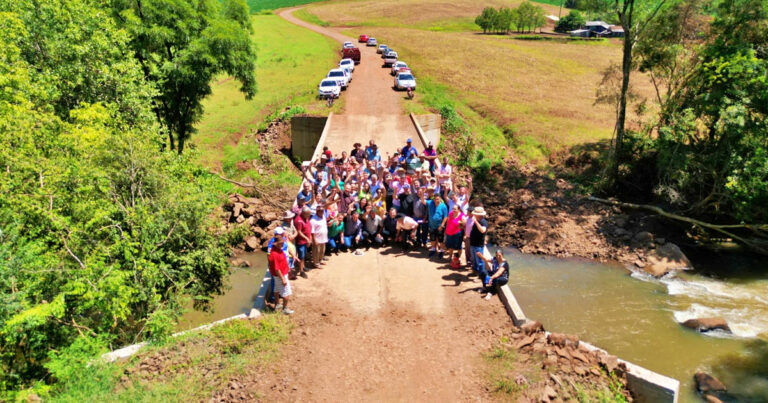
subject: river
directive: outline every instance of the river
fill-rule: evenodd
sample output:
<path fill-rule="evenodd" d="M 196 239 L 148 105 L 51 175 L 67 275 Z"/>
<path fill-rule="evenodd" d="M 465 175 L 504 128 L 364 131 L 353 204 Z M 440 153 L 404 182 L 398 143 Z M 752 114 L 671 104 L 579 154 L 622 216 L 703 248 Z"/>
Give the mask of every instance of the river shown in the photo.
<path fill-rule="evenodd" d="M 195 310 L 191 308 L 181 317 L 176 327 L 177 332 L 186 330 L 218 320 L 234 316 L 242 313 L 248 314 L 253 306 L 257 296 L 267 265 L 267 253 L 260 252 L 247 252 L 236 256 L 251 263 L 251 268 L 232 267 L 227 283 L 227 288 L 223 294 L 215 297 L 212 304 L 212 309 L 206 312 Z"/>
<path fill-rule="evenodd" d="M 737 401 L 754 402 L 768 402 L 768 274 L 768 270 L 737 271 L 725 270 L 727 276 L 717 279 L 712 277 L 713 269 L 704 268 L 697 272 L 680 273 L 677 277 L 657 279 L 637 273 L 629 274 L 623 267 L 578 260 L 567 260 L 522 254 L 509 248 L 506 253 L 511 269 L 510 286 L 527 316 L 542 322 L 548 330 L 573 334 L 624 359 L 681 381 L 681 402 L 700 402 L 694 391 L 693 374 L 699 370 L 711 372 L 724 382 Z M 266 267 L 266 253 L 252 252 L 237 256 L 251 262 L 251 268 L 234 268 L 228 280 L 229 288 L 223 295 L 215 297 L 211 312 L 189 311 L 180 320 L 176 330 L 183 330 L 242 313 L 248 313 L 253 305 Z M 681 327 L 678 323 L 692 317 L 723 316 L 734 330 L 732 335 L 719 332 L 703 334 Z M 711 266 L 720 268 L 719 273 L 723 275 L 725 263 L 711 260 Z"/>
<path fill-rule="evenodd" d="M 736 276 L 726 279 L 714 279 L 702 273 L 688 272 L 675 277 L 659 279 L 636 273 L 630 274 L 622 267 L 575 260 L 563 260 L 522 254 L 508 249 L 507 254 L 511 269 L 510 286 L 527 317 L 541 321 L 549 331 L 571 333 L 624 359 L 681 381 L 681 402 L 702 401 L 695 395 L 693 375 L 698 370 L 708 371 L 724 381 L 736 401 L 768 402 L 768 277 Z M 678 322 L 692 317 L 723 316 L 734 330 L 732 335 L 719 332 L 703 334 L 681 327 Z"/>

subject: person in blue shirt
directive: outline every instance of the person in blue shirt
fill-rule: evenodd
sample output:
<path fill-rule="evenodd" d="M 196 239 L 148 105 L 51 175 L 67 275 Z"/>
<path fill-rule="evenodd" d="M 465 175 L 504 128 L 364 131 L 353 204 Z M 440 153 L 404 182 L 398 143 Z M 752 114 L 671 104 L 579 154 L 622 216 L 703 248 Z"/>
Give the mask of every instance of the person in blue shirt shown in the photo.
<path fill-rule="evenodd" d="M 412 146 L 412 139 L 408 137 L 406 146 L 402 148 L 400 153 L 399 160 L 402 163 L 406 163 L 414 158 L 418 158 L 418 150 Z"/>
<path fill-rule="evenodd" d="M 429 258 L 437 254 L 442 255 L 445 224 L 448 217 L 448 210 L 446 205 L 440 196 L 436 195 L 431 200 L 427 200 L 429 233 L 430 247 Z"/>
<path fill-rule="evenodd" d="M 377 162 L 381 160 L 381 155 L 376 145 L 373 140 L 370 140 L 369 145 L 365 150 L 366 154 L 366 159 L 370 161 L 377 161 Z"/>

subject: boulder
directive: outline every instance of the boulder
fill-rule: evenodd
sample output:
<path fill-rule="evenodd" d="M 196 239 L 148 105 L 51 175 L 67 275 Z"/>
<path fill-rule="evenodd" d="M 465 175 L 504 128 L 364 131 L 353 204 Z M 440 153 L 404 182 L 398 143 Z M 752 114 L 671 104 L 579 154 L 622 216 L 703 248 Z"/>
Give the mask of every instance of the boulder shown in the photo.
<path fill-rule="evenodd" d="M 648 264 L 642 269 L 655 277 L 661 277 L 674 270 L 685 270 L 689 269 L 693 266 L 690 261 L 680 249 L 677 245 L 668 242 L 649 253 L 648 260 Z"/>
<path fill-rule="evenodd" d="M 249 206 L 242 209 L 242 214 L 247 217 L 250 217 L 256 215 L 257 211 L 257 207 L 255 206 Z"/>
<path fill-rule="evenodd" d="M 539 332 L 544 331 L 544 327 L 543 326 L 540 322 L 536 321 L 530 321 L 521 326 L 521 330 L 526 334 L 531 334 Z"/>
<path fill-rule="evenodd" d="M 242 210 L 245 206 L 244 204 L 240 202 L 235 202 L 233 208 L 233 216 L 236 217 L 241 215 Z"/>
<path fill-rule="evenodd" d="M 566 337 L 564 334 L 556 333 L 550 333 L 547 338 L 549 344 L 556 345 L 554 346 L 564 347 L 566 343 Z"/>
<path fill-rule="evenodd" d="M 250 236 L 245 240 L 246 250 L 251 251 L 259 249 L 260 245 L 260 243 L 258 239 L 254 236 Z"/>
<path fill-rule="evenodd" d="M 722 330 L 728 332 L 732 332 L 727 322 L 724 318 L 718 317 L 714 318 L 707 318 L 689 319 L 682 323 L 683 326 L 689 328 L 694 329 L 700 332 L 706 332 L 714 330 Z"/>
<path fill-rule="evenodd" d="M 600 354 L 598 361 L 599 361 L 600 365 L 604 367 L 609 373 L 614 371 L 618 368 L 619 364 L 617 356 L 606 354 Z"/>
<path fill-rule="evenodd" d="M 240 258 L 237 258 L 231 261 L 231 265 L 237 267 L 251 267 L 251 263 L 248 261 L 244 259 Z"/>
<path fill-rule="evenodd" d="M 694 378 L 698 391 L 702 393 L 723 392 L 727 390 L 726 386 L 719 380 L 711 375 L 703 372 L 696 372 Z"/>
<path fill-rule="evenodd" d="M 246 221 L 245 217 L 241 214 L 242 215 L 237 216 L 235 220 L 236 223 L 240 224 Z"/>
<path fill-rule="evenodd" d="M 653 236 L 650 232 L 646 231 L 641 231 L 634 235 L 633 240 L 635 242 L 640 245 L 646 245 L 650 244 L 653 240 Z"/>
<path fill-rule="evenodd" d="M 255 236 L 261 239 L 264 239 L 269 238 L 269 237 L 265 231 L 259 227 L 257 226 L 252 227 L 252 229 Z"/>
<path fill-rule="evenodd" d="M 271 222 L 279 219 L 280 218 L 276 213 L 272 212 L 264 212 L 262 216 L 262 220 L 266 222 Z"/>

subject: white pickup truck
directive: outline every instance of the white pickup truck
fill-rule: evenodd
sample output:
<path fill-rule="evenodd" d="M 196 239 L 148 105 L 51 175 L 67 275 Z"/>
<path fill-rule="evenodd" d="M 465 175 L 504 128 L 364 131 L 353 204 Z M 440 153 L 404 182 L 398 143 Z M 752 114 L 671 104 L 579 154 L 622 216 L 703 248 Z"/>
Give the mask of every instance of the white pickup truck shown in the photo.
<path fill-rule="evenodd" d="M 384 65 L 388 67 L 393 65 L 393 64 L 397 62 L 398 58 L 398 53 L 394 51 L 390 51 L 385 55 L 384 60 Z"/>

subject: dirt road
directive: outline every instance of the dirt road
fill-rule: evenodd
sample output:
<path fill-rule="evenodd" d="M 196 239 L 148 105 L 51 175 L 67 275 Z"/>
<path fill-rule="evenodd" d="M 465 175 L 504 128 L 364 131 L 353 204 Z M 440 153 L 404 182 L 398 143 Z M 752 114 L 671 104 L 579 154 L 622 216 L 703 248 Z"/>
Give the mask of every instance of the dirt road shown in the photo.
<path fill-rule="evenodd" d="M 478 291 L 481 282 L 466 269 L 451 270 L 446 259 L 438 261 L 429 260 L 424 251 L 404 253 L 398 249 L 369 249 L 361 256 L 345 253 L 331 257 L 325 268 L 309 271 L 309 278 L 295 281 L 294 321 L 296 325 L 289 342 L 283 349 L 280 363 L 255 382 L 264 401 L 426 401 L 489 400 L 493 397 L 487 391 L 482 356 L 500 336 L 502 329 L 509 329 L 512 324 L 498 299 L 482 300 Z M 345 113 L 334 118 L 326 143 L 334 152 L 373 138 L 385 152 L 403 144 L 406 138 L 417 136 L 402 108 L 402 95 L 391 90 L 392 77 L 380 65 L 380 59 L 372 48 L 363 48 L 363 61 L 357 68 L 350 89 L 342 96 L 347 97 Z M 349 39 L 334 31 L 296 20 L 289 9 L 279 14 L 287 20 L 342 41 Z"/>
<path fill-rule="evenodd" d="M 407 138 L 413 138 L 414 144 L 419 146 L 418 135 L 403 108 L 405 93 L 392 90 L 394 78 L 389 74 L 390 70 L 383 67 L 382 59 L 374 47 L 368 47 L 363 44 L 358 44 L 356 38 L 350 38 L 332 29 L 321 27 L 299 20 L 292 14 L 296 8 L 279 11 L 279 16 L 294 24 L 307 28 L 339 41 L 339 50 L 343 41 L 352 41 L 361 49 L 361 63 L 357 65 L 353 74 L 353 79 L 348 89 L 341 94 L 345 102 L 345 110 L 343 114 L 335 115 L 325 144 L 335 153 L 344 150 L 351 151 L 351 145 L 357 142 L 365 144 L 373 138 L 383 155 L 405 145 Z"/>

